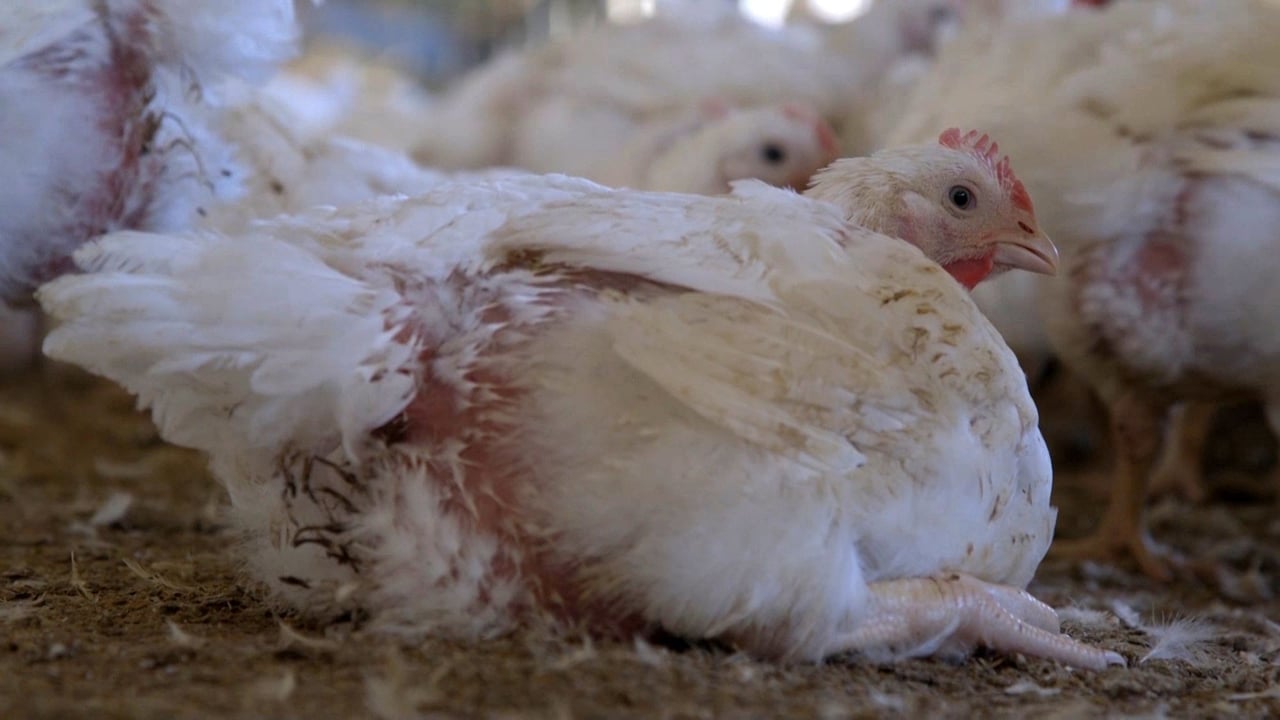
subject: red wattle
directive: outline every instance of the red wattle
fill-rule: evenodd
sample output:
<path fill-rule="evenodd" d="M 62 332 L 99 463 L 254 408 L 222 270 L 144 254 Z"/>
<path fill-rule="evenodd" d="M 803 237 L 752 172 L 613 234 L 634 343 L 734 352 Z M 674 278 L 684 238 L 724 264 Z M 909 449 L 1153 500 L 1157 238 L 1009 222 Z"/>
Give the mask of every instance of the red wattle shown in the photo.
<path fill-rule="evenodd" d="M 967 289 L 971 290 L 991 273 L 994 263 L 994 253 L 985 257 L 975 259 L 956 261 L 943 266 L 946 271 L 950 274 Z"/>

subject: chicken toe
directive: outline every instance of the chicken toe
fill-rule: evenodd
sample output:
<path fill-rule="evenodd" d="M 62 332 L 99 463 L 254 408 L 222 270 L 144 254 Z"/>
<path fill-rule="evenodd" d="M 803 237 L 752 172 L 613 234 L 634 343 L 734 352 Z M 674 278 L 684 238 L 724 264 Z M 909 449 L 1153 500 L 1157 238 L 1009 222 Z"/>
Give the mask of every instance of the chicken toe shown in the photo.
<path fill-rule="evenodd" d="M 968 651 L 980 646 L 1007 653 L 1021 653 L 1087 669 L 1101 670 L 1111 665 L 1126 665 L 1120 654 L 1091 647 L 1058 632 L 1056 612 L 1024 591 L 988 583 L 966 575 L 954 574 L 941 577 L 913 578 L 879 582 L 870 584 L 870 614 L 860 621 L 857 628 L 839 639 L 839 645 L 846 651 L 884 660 L 927 655 L 949 651 Z"/>

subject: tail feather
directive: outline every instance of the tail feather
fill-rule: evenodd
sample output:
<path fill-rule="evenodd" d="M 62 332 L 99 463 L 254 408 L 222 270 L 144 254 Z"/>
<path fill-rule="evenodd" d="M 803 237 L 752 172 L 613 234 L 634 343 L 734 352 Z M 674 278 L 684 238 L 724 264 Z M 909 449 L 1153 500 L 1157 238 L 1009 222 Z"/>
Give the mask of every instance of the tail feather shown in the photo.
<path fill-rule="evenodd" d="M 209 452 L 296 449 L 312 452 L 331 449 L 341 442 L 349 454 L 359 454 L 359 440 L 402 410 L 413 394 L 418 348 L 403 328 L 408 312 L 395 290 L 339 272 L 317 256 L 288 243 L 259 236 L 235 239 L 207 233 L 169 236 L 130 232 L 111 235 L 77 252 L 76 261 L 91 274 L 64 277 L 43 287 L 37 296 L 47 312 L 64 323 L 47 338 L 44 351 L 52 357 L 76 363 L 130 388 L 152 412 L 165 438 Z"/>

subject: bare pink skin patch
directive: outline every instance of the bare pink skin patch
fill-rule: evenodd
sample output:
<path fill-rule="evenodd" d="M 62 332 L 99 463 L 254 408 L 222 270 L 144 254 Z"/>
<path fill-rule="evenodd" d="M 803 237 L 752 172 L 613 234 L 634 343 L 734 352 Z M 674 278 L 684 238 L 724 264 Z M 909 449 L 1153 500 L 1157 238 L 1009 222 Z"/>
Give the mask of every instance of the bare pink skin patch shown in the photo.
<path fill-rule="evenodd" d="M 477 356 L 459 382 L 457 377 L 441 377 L 433 369 L 439 347 L 425 347 L 421 359 L 422 373 L 416 395 L 401 414 L 372 433 L 390 445 L 402 444 L 422 449 L 429 477 L 442 498 L 441 511 L 460 520 L 469 529 L 498 539 L 507 549 L 490 567 L 494 580 L 516 580 L 530 589 L 537 609 L 570 624 L 585 626 L 602 636 L 629 637 L 646 630 L 646 624 L 638 614 L 620 608 L 616 598 L 585 595 L 580 568 L 557 560 L 548 545 L 554 538 L 530 534 L 529 494 L 538 490 L 530 485 L 536 476 L 520 442 L 517 417 L 528 393 L 514 377 L 508 377 L 484 359 L 517 353 L 537 330 L 517 326 L 508 308 L 497 302 L 481 313 L 482 325 L 501 328 L 478 350 Z M 603 290 L 632 291 L 648 283 L 632 276 L 603 273 L 573 273 L 543 287 L 565 290 L 545 296 L 550 307 L 572 299 L 591 298 Z M 414 333 L 412 325 L 401 331 L 405 337 Z M 456 452 L 433 452 L 448 447 L 459 448 Z M 554 325 L 554 317 L 540 322 Z"/>

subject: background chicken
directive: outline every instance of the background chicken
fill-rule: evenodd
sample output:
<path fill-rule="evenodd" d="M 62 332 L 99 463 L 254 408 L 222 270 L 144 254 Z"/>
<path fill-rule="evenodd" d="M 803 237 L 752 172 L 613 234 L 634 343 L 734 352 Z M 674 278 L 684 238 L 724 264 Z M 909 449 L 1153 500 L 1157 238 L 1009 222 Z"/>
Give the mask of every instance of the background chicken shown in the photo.
<path fill-rule="evenodd" d="M 850 71 L 826 64 L 819 35 L 800 29 L 772 30 L 755 25 L 727 7 L 713 12 L 669 11 L 643 23 L 595 28 L 524 51 L 505 54 L 467 75 L 439 97 L 415 156 L 425 164 L 449 168 L 515 165 L 546 171 L 547 158 L 565 168 L 587 165 L 601 151 L 619 147 L 638 123 L 696 107 L 709 96 L 735 104 L 750 105 L 803 102 L 827 114 L 838 88 L 854 83 Z"/>
<path fill-rule="evenodd" d="M 804 190 L 813 174 L 841 155 L 834 131 L 816 111 L 799 104 L 739 108 L 711 99 L 693 111 L 677 112 L 673 117 L 648 121 L 636 127 L 621 146 L 581 170 L 564 166 L 549 156 L 544 167 L 533 162 L 533 169 L 578 175 L 612 186 L 647 190 L 713 194 L 728 193 L 731 181 L 756 178 L 775 186 Z"/>
<path fill-rule="evenodd" d="M 539 608 L 611 633 L 659 627 L 687 636 L 724 638 L 760 655 L 814 659 L 849 651 L 880 660 L 989 646 L 1097 669 L 1124 660 L 1059 635 L 1056 614 L 1023 591 L 1050 540 L 1055 513 L 1048 503 L 1051 470 L 1022 374 L 1003 342 L 944 268 L 967 282 L 1008 244 L 1044 252 L 1029 201 L 987 137 L 949 132 L 939 143 L 838 163 L 817 178 L 812 192 L 838 204 L 818 202 L 753 181 L 724 198 L 614 191 L 578 178 L 527 176 L 443 186 L 413 199 L 385 198 L 343 212 L 326 208 L 257 225 L 245 236 L 117 234 L 78 254 L 87 275 L 65 278 L 41 290 L 42 303 L 64 321 L 46 349 L 121 382 L 139 395 L 169 440 L 206 450 L 252 540 L 251 569 L 281 596 L 315 614 L 358 605 L 392 630 L 473 636 L 508 629 Z M 942 268 L 905 243 L 848 224 L 853 216 L 904 232 L 944 256 Z"/>
<path fill-rule="evenodd" d="M 601 152 L 618 147 L 637 124 L 695 106 L 711 96 L 742 106 L 772 105 L 794 102 L 812 107 L 840 131 L 844 125 L 857 124 L 881 77 L 901 57 L 932 47 L 934 33 L 951 18 L 938 12 L 963 2 L 901 2 L 879 2 L 871 13 L 847 25 L 827 28 L 798 25 L 767 29 L 748 20 L 726 3 L 701 3 L 659 8 L 658 15 L 644 22 L 587 29 L 527 50 L 506 53 L 460 79 L 438 98 L 415 156 L 425 164 L 451 168 L 516 165 L 544 172 L 586 166 Z M 855 155 L 871 148 L 846 141 L 843 151 Z M 987 3 L 995 14 L 1001 3 Z"/>
<path fill-rule="evenodd" d="M 524 171 L 506 168 L 449 173 L 422 168 L 403 153 L 381 145 L 327 132 L 312 138 L 294 129 L 291 110 L 277 102 L 272 94 L 245 88 L 221 116 L 216 129 L 234 150 L 238 176 L 247 190 L 243 197 L 209 206 L 199 226 L 236 233 L 256 220 L 300 212 L 319 205 L 343 206 L 386 195 L 416 195 L 450 180 L 520 174 Z"/>
<path fill-rule="evenodd" d="M 300 55 L 283 66 L 260 90 L 261 95 L 287 116 L 289 126 L 304 142 L 337 135 L 385 147 L 398 152 L 408 152 L 422 140 L 424 119 L 432 110 L 433 99 L 420 80 L 393 62 L 339 43 L 321 41 L 309 43 Z"/>
<path fill-rule="evenodd" d="M 1276 180 L 1280 157 L 1280 79 L 1275 72 L 1280 55 L 1273 40 L 1280 28 L 1276 7 L 1265 2 L 1131 1 L 1024 24 L 994 40 L 959 38 L 944 50 L 933 74 L 923 81 L 895 140 L 907 143 L 945 122 L 966 121 L 990 125 L 1018 161 L 1030 165 L 1023 177 L 1037 198 L 1045 225 L 1062 249 L 1066 281 L 1041 284 L 1037 297 L 1055 349 L 1069 366 L 1087 378 L 1109 408 L 1118 463 L 1113 502 L 1096 535 L 1082 543 L 1054 546 L 1069 557 L 1133 556 L 1150 576 L 1169 577 L 1169 566 L 1149 544 L 1141 518 L 1146 484 L 1160 446 L 1161 431 L 1173 403 L 1251 395 L 1268 403 L 1273 429 L 1277 426 L 1277 353 L 1269 310 L 1276 302 L 1268 270 L 1278 203 Z"/>
<path fill-rule="evenodd" d="M 0 208 L 0 296 L 16 301 L 67 266 L 71 251 L 96 234 L 126 228 L 165 230 L 185 226 L 201 207 L 235 191 L 223 173 L 229 161 L 227 147 L 210 132 L 208 104 L 217 98 L 217 86 L 227 75 L 257 76 L 291 50 L 295 34 L 291 1 L 219 3 L 148 0 L 67 1 L 39 4 L 8 3 L 1 13 L 0 62 L 0 185 L 6 188 Z"/>

